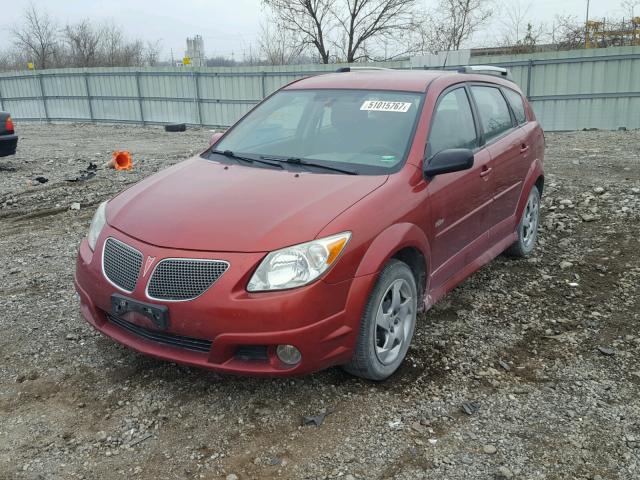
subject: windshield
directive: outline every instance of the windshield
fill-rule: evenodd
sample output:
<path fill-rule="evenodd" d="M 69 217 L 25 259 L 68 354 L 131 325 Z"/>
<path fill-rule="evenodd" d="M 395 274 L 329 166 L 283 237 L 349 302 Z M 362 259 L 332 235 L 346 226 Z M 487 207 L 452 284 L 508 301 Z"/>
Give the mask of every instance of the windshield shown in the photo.
<path fill-rule="evenodd" d="M 419 93 L 361 90 L 285 90 L 277 93 L 260 105 L 229 131 L 215 147 L 216 151 L 230 151 L 237 155 L 286 159 L 294 158 L 313 163 L 349 169 L 361 174 L 384 174 L 398 170 L 404 161 L 414 129 L 422 97 Z M 328 173 L 318 169 L 308 169 L 318 173 Z M 290 168 L 309 168 L 300 164 Z"/>

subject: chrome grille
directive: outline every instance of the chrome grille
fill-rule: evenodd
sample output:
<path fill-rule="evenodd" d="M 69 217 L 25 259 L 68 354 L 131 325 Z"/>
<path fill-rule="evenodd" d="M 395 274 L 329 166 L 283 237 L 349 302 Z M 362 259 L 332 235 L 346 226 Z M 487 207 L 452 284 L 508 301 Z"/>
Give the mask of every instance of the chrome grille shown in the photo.
<path fill-rule="evenodd" d="M 103 271 L 107 279 L 120 288 L 128 292 L 132 292 L 135 288 L 142 263 L 143 257 L 142 253 L 127 245 L 120 241 L 110 237 L 105 242 L 103 253 Z"/>
<path fill-rule="evenodd" d="M 197 297 L 207 290 L 227 269 L 229 265 L 227 262 L 218 260 L 188 259 L 164 259 L 157 264 L 147 287 L 147 295 L 151 298 L 161 300 L 171 300 L 175 301 L 192 299 Z"/>

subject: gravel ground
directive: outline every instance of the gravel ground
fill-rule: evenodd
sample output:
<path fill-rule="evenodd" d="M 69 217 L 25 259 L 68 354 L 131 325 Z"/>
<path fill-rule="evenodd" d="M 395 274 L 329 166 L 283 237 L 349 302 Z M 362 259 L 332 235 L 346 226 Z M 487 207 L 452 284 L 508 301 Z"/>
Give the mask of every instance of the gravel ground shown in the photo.
<path fill-rule="evenodd" d="M 145 358 L 99 335 L 81 319 L 72 283 L 77 244 L 85 233 L 96 205 L 139 179 L 197 152 L 207 144 L 209 130 L 170 134 L 154 128 L 112 126 L 19 124 L 19 154 L 0 161 L 0 479 L 142 478 L 147 479 L 464 479 L 640 479 L 640 242 L 640 131 L 548 134 L 547 171 L 539 249 L 533 259 L 516 261 L 498 257 L 421 317 L 406 364 L 386 383 L 372 383 L 353 378 L 337 368 L 302 378 L 276 380 L 229 377 Z M 92 162 L 102 165 L 114 149 L 130 149 L 136 163 L 134 171 L 125 174 L 99 168 L 94 179 L 70 183 Z M 302 416 L 329 412 L 322 426 L 301 426 Z M 33 181 L 37 176 L 48 177 L 47 184 Z"/>

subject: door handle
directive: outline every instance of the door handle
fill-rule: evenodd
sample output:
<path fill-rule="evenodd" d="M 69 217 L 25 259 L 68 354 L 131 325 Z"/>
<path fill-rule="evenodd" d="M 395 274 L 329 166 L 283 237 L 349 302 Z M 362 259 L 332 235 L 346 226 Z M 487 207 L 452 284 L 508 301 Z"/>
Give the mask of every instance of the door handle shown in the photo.
<path fill-rule="evenodd" d="M 484 177 L 490 174 L 493 168 L 484 166 L 481 171 L 480 174 L 481 177 Z"/>
<path fill-rule="evenodd" d="M 521 153 L 525 153 L 530 149 L 529 145 L 523 144 L 522 143 L 520 151 Z"/>

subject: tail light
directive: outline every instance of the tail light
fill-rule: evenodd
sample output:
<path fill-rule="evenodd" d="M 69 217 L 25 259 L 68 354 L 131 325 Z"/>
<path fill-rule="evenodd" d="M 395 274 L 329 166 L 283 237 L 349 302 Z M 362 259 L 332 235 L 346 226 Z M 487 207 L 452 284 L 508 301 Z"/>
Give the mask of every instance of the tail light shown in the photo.
<path fill-rule="evenodd" d="M 14 133 L 14 125 L 12 120 L 10 116 L 8 116 L 5 123 L 5 130 L 9 133 Z"/>

